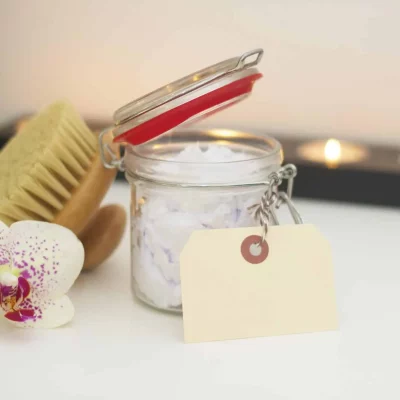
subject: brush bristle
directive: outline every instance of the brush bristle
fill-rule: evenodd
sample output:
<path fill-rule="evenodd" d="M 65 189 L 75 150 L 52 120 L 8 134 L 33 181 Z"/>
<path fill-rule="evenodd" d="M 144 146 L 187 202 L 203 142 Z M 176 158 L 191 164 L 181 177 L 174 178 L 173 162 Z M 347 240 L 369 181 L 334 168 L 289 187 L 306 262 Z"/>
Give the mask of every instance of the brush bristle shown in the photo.
<path fill-rule="evenodd" d="M 69 103 L 59 102 L 48 107 L 25 125 L 7 144 L 0 154 L 0 220 L 8 225 L 20 220 L 39 220 L 51 222 L 69 199 L 73 190 L 77 187 L 91 165 L 97 149 L 97 142 L 96 137 L 89 129 L 79 115 Z"/>

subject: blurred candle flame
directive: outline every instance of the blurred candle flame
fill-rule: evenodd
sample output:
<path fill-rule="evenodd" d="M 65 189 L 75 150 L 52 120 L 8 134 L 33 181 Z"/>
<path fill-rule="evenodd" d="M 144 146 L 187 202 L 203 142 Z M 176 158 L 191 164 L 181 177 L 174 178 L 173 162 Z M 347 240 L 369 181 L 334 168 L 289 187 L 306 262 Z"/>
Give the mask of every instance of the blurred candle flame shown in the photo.
<path fill-rule="evenodd" d="M 352 143 L 344 141 L 340 141 L 334 138 L 327 140 L 314 140 L 303 143 L 298 147 L 296 151 L 301 158 L 308 161 L 325 164 L 329 168 L 336 168 L 340 165 L 344 165 L 352 163 L 359 163 L 369 157 L 369 151 L 367 147 L 361 144 Z"/>
<path fill-rule="evenodd" d="M 333 166 L 337 165 L 341 158 L 341 144 L 338 140 L 334 139 L 329 139 L 326 143 L 325 147 L 324 148 L 324 152 L 325 160 L 328 165 L 329 166 L 333 167 Z"/>

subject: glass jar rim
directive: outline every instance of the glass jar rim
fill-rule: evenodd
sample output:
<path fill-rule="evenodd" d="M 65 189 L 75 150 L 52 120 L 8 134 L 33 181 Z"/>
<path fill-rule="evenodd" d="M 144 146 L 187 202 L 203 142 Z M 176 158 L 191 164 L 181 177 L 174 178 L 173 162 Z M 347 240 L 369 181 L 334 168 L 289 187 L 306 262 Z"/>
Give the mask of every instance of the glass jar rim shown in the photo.
<path fill-rule="evenodd" d="M 137 179 L 162 184 L 177 186 L 228 186 L 255 183 L 260 184 L 264 182 L 272 170 L 278 169 L 284 159 L 280 143 L 272 137 L 239 131 L 216 129 L 210 130 L 189 128 L 185 130 L 181 128 L 170 133 L 168 137 L 164 135 L 158 139 L 139 146 L 126 146 L 124 161 L 127 179 L 131 181 Z M 242 159 L 216 162 L 200 161 L 192 162 L 170 159 L 171 155 L 175 155 L 184 149 L 187 144 L 197 143 L 198 138 L 200 148 L 211 144 L 224 145 L 234 151 L 240 150 L 249 157 Z"/>
<path fill-rule="evenodd" d="M 263 140 L 267 142 L 271 146 L 271 150 L 262 155 L 239 160 L 219 161 L 215 161 L 211 162 L 207 161 L 200 162 L 184 161 L 171 160 L 155 156 L 146 156 L 140 153 L 140 149 L 144 146 L 134 146 L 128 145 L 130 153 L 133 156 L 139 159 L 169 164 L 178 164 L 203 165 L 238 164 L 245 162 L 254 161 L 268 158 L 272 158 L 282 152 L 282 147 L 279 141 L 271 136 L 262 136 Z M 177 129 L 173 131 L 177 133 L 182 132 L 188 132 L 192 133 L 197 132 L 203 135 L 205 132 L 210 133 L 222 134 L 230 132 L 234 132 L 240 134 L 250 134 L 246 132 L 227 129 L 214 129 L 204 130 L 193 128 L 189 129 Z M 226 138 L 228 142 L 229 137 L 229 133 Z M 152 141 L 146 143 L 151 145 Z M 158 140 L 154 140 L 155 143 Z"/>

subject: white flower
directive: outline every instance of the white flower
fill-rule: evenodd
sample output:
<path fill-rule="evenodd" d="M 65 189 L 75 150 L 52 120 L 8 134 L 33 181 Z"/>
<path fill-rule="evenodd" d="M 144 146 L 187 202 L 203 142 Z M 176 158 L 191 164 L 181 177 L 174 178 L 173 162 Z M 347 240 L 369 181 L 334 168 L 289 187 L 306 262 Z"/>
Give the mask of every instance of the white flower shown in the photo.
<path fill-rule="evenodd" d="M 83 266 L 84 256 L 84 250 L 82 244 L 70 230 L 55 224 L 33 221 L 23 221 L 15 223 L 9 227 L 0 221 L 0 308 L 4 313 L 4 317 L 17 326 L 24 327 L 30 327 L 51 328 L 63 325 L 71 320 L 74 314 L 74 308 L 69 298 L 65 295 L 76 280 Z"/>

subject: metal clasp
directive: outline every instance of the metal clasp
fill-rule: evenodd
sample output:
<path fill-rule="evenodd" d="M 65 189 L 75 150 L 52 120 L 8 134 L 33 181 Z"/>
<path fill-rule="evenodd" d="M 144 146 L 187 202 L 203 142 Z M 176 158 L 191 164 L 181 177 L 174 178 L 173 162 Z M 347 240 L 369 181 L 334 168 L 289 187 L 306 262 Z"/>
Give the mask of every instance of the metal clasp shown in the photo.
<path fill-rule="evenodd" d="M 246 68 L 249 68 L 256 65 L 260 62 L 264 52 L 263 49 L 259 48 L 245 53 L 241 56 L 235 68 L 235 70 Z M 245 61 L 254 56 L 256 56 L 256 58 L 252 61 L 247 62 Z"/>
<path fill-rule="evenodd" d="M 284 203 L 286 204 L 295 224 L 303 224 L 303 222 L 302 218 L 300 214 L 297 210 L 292 200 L 288 195 L 287 193 L 283 192 L 279 192 L 278 194 L 278 198 L 281 202 L 281 204 Z M 279 225 L 279 221 L 277 219 L 275 214 L 275 221 L 276 225 Z"/>
<path fill-rule="evenodd" d="M 112 169 L 116 168 L 124 173 L 125 167 L 120 152 L 116 153 L 114 151 L 110 145 L 110 143 L 106 142 L 104 136 L 109 132 L 111 128 L 105 128 L 100 134 L 98 139 L 99 141 L 99 146 L 100 156 L 104 167 L 108 169 Z M 117 147 L 120 149 L 120 146 Z"/>
<path fill-rule="evenodd" d="M 294 185 L 294 180 L 297 175 L 297 167 L 293 164 L 288 164 L 283 167 L 279 171 L 283 180 L 287 180 L 287 192 L 286 190 L 287 198 L 290 200 L 292 197 Z M 276 208 L 279 209 L 281 205 L 284 200 L 282 196 L 280 197 L 279 197 L 276 204 Z"/>
<path fill-rule="evenodd" d="M 265 242 L 268 231 L 269 225 L 279 225 L 279 222 L 276 211 L 284 202 L 286 204 L 295 224 L 302 224 L 303 222 L 300 214 L 297 210 L 291 198 L 293 190 L 294 179 L 297 174 L 297 168 L 292 164 L 288 164 L 277 171 L 270 174 L 267 183 L 268 188 L 262 197 L 260 203 L 249 207 L 249 211 L 251 211 L 255 219 L 259 220 L 260 224 L 263 228 L 263 233 L 260 244 Z M 288 180 L 287 192 L 279 191 L 279 187 L 284 179 Z"/>

